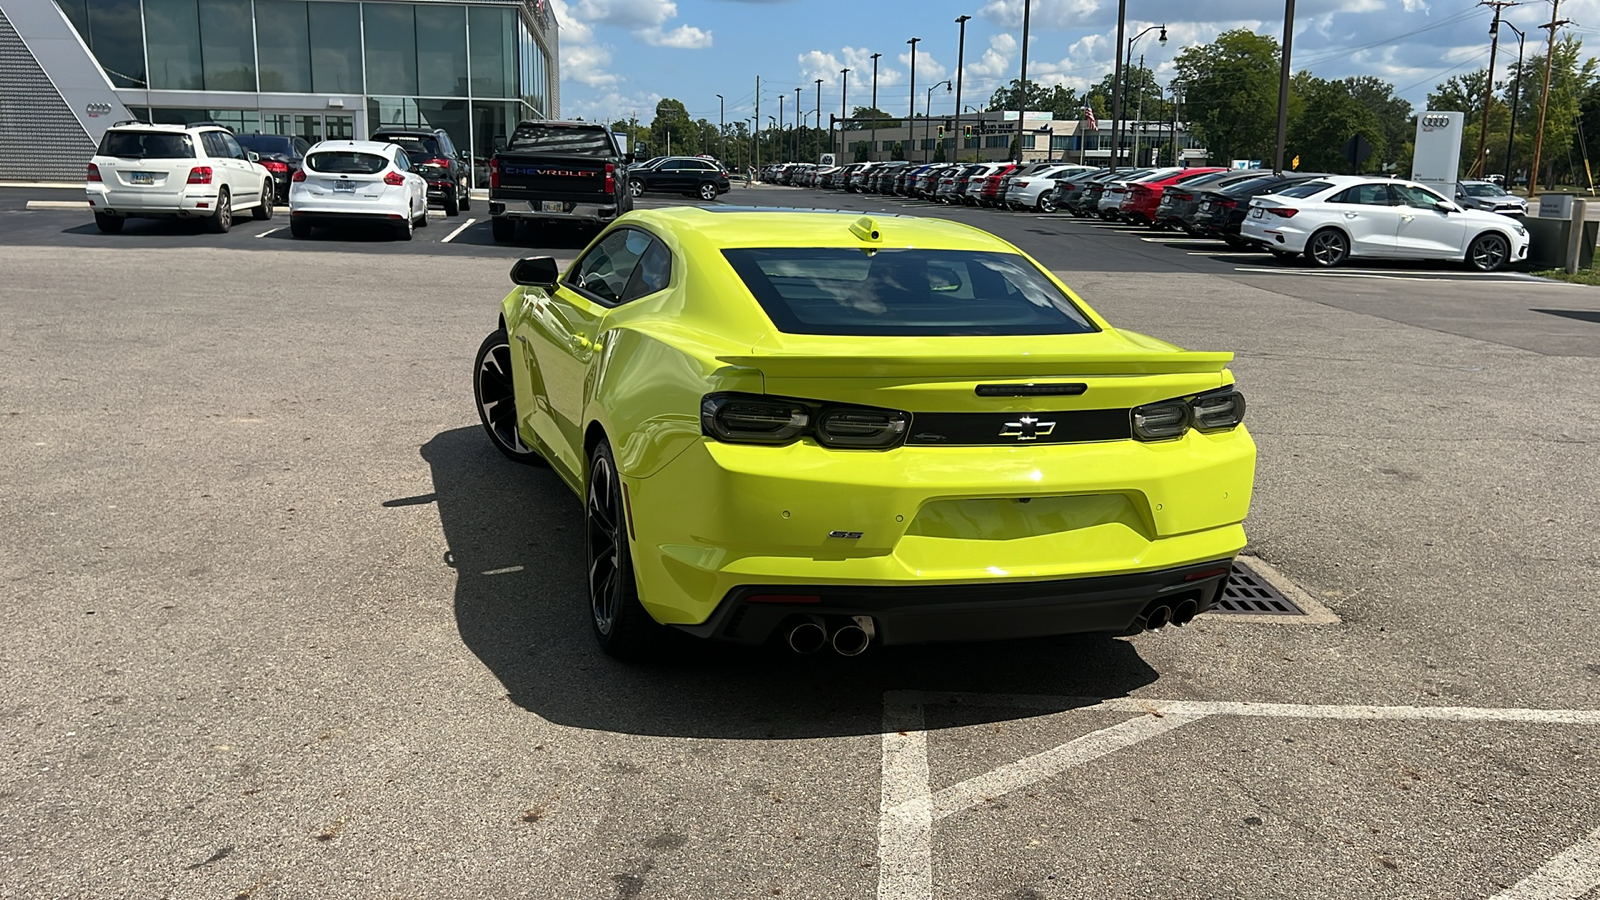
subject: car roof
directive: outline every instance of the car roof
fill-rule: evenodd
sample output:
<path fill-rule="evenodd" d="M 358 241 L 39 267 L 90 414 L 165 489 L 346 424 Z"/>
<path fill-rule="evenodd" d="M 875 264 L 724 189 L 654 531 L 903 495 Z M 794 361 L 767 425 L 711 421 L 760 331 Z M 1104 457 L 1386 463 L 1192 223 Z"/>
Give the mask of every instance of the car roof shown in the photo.
<path fill-rule="evenodd" d="M 382 153 L 390 148 L 403 149 L 390 142 L 362 140 L 328 140 L 317 143 L 311 147 L 311 151 L 324 150 L 347 150 L 361 152 Z"/>
<path fill-rule="evenodd" d="M 866 216 L 858 211 L 719 206 L 713 209 L 684 206 L 632 211 L 622 219 L 673 233 L 681 239 L 692 236 L 715 248 L 762 247 L 898 247 L 913 246 L 926 249 L 957 249 L 985 252 L 1018 253 L 1017 249 L 1006 241 L 971 226 L 940 218 L 888 215 Z M 867 245 L 851 228 L 863 218 L 870 218 L 883 237 L 878 241 Z"/>
<path fill-rule="evenodd" d="M 413 126 L 385 126 L 374 129 L 373 135 L 394 135 L 434 137 L 439 130 Z"/>
<path fill-rule="evenodd" d="M 127 122 L 111 126 L 107 131 L 118 131 L 177 134 L 197 130 L 208 129 L 230 131 L 226 127 L 212 123 L 196 124 L 191 125 L 185 124 L 151 123 L 139 122 Z"/>

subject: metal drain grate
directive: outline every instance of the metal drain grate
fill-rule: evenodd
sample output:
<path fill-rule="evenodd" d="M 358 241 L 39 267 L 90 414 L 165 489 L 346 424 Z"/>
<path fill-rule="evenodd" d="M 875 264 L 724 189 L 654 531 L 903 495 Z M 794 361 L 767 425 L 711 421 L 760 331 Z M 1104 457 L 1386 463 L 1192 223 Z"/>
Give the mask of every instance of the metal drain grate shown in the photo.
<path fill-rule="evenodd" d="M 1210 612 L 1216 614 L 1303 616 L 1308 614 L 1266 580 L 1244 563 L 1235 561 L 1220 599 Z"/>

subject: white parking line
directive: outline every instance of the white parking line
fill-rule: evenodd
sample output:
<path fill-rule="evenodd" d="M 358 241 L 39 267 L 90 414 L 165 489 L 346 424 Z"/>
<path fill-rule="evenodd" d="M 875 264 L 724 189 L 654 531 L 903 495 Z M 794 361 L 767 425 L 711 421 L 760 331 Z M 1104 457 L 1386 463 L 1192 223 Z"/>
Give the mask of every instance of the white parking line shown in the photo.
<path fill-rule="evenodd" d="M 50 210 L 83 209 L 89 208 L 88 200 L 28 200 L 25 206 L 25 210 Z"/>
<path fill-rule="evenodd" d="M 1551 860 L 1544 866 L 1506 891 L 1496 895 L 1492 900 L 1579 900 L 1600 885 L 1600 828 L 1584 840 Z"/>
<path fill-rule="evenodd" d="M 1262 256 L 1261 252 L 1257 251 L 1241 251 L 1219 250 L 1214 250 L 1210 251 L 1186 251 L 1187 255 L 1219 257 L 1217 256 L 1233 256 L 1257 258 Z"/>
<path fill-rule="evenodd" d="M 1140 241 L 1168 244 L 1225 244 L 1221 240 L 1205 238 L 1175 237 L 1166 238 L 1164 237 L 1141 237 Z"/>
<path fill-rule="evenodd" d="M 254 236 L 257 238 L 262 238 L 274 233 L 284 230 L 288 226 L 277 226 Z"/>
<path fill-rule="evenodd" d="M 444 238 L 442 239 L 441 243 L 449 243 L 458 235 L 477 221 L 477 218 L 469 218 Z"/>
<path fill-rule="evenodd" d="M 1340 272 L 1314 271 L 1253 266 L 1245 267 L 1235 267 L 1235 271 L 1266 274 L 1277 274 L 1307 277 L 1372 279 L 1399 281 L 1454 282 L 1508 281 L 1524 281 L 1519 276 L 1511 274 L 1486 273 L 1453 277 L 1445 277 L 1385 272 L 1356 272 L 1348 271 Z"/>
<path fill-rule="evenodd" d="M 1210 716 L 1346 720 L 1488 722 L 1554 725 L 1600 726 L 1600 710 L 1290 704 L 1219 701 L 1179 701 L 1118 698 L 1105 700 L 1055 696 L 896 691 L 884 695 L 879 851 L 880 865 L 879 900 L 931 900 L 933 877 L 932 841 L 934 821 L 985 804 L 994 798 Z M 1138 716 L 1079 737 L 1058 746 L 932 792 L 928 756 L 925 709 L 931 705 L 1006 707 L 1024 709 L 1133 713 Z M 1600 884 L 1600 830 L 1493 900 L 1578 900 Z"/>

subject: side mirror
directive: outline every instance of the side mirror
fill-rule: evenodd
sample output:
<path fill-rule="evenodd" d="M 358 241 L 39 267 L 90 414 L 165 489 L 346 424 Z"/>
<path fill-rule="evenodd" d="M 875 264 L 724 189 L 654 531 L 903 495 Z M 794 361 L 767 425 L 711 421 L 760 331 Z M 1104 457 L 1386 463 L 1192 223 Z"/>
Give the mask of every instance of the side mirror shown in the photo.
<path fill-rule="evenodd" d="M 258 153 L 254 151 L 247 151 L 247 157 L 250 162 L 258 162 L 260 158 Z"/>
<path fill-rule="evenodd" d="M 559 280 L 559 273 L 555 259 L 549 256 L 521 258 L 513 264 L 510 274 L 511 279 L 515 284 L 526 287 L 553 288 Z"/>

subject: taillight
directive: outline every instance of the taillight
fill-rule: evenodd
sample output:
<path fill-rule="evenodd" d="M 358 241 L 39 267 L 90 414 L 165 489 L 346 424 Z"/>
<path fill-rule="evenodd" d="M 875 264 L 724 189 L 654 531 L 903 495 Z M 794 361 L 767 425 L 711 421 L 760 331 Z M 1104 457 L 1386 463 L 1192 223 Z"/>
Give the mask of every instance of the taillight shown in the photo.
<path fill-rule="evenodd" d="M 1187 202 L 1193 200 L 1193 195 L 1189 194 L 1179 193 L 1180 194 L 1165 195 L 1178 202 Z"/>
<path fill-rule="evenodd" d="M 778 445 L 809 437 L 829 448 L 885 450 L 901 444 L 910 423 L 910 414 L 897 410 L 849 406 L 827 406 L 818 411 L 819 404 L 760 395 L 721 393 L 708 395 L 702 400 L 701 417 L 703 433 L 721 442 Z"/>
<path fill-rule="evenodd" d="M 288 172 L 288 167 L 284 162 L 270 161 L 265 161 L 260 164 L 269 171 L 276 173 Z"/>
<path fill-rule="evenodd" d="M 1266 212 L 1279 216 L 1283 218 L 1291 218 L 1298 213 L 1298 209 L 1279 207 L 1267 207 Z"/>
<path fill-rule="evenodd" d="M 615 192 L 615 166 L 612 162 L 605 165 L 605 192 L 611 194 Z"/>
<path fill-rule="evenodd" d="M 499 189 L 499 172 L 497 159 L 490 159 L 490 189 Z"/>
<path fill-rule="evenodd" d="M 1223 208 L 1230 209 L 1236 208 L 1238 204 L 1236 200 L 1222 200 L 1218 201 L 1217 205 Z"/>
<path fill-rule="evenodd" d="M 294 172 L 291 181 L 298 183 L 305 182 L 307 177 L 305 172 L 302 168 Z"/>
<path fill-rule="evenodd" d="M 392 171 L 385 175 L 383 180 L 386 185 L 395 186 L 403 185 L 405 181 L 404 177 L 399 171 Z"/>
<path fill-rule="evenodd" d="M 102 182 L 102 178 L 97 165 L 93 163 L 89 163 L 87 169 L 86 180 L 89 182 Z"/>
<path fill-rule="evenodd" d="M 211 167 L 207 166 L 199 166 L 191 168 L 187 178 L 187 184 L 212 184 L 213 171 Z"/>
<path fill-rule="evenodd" d="M 441 158 L 434 158 L 426 161 L 424 164 L 441 168 L 448 168 L 450 164 L 448 160 Z"/>

